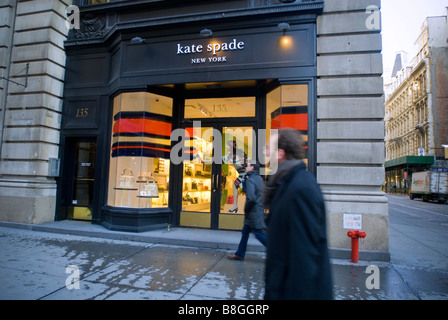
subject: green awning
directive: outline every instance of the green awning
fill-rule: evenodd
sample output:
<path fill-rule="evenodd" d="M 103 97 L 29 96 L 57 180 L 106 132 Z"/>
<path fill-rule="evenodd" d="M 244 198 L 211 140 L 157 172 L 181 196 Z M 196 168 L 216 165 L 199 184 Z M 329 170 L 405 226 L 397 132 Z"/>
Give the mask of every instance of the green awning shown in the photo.
<path fill-rule="evenodd" d="M 414 165 L 433 165 L 434 163 L 434 156 L 406 156 L 391 160 L 385 162 L 385 168 L 407 165 L 411 166 Z"/>

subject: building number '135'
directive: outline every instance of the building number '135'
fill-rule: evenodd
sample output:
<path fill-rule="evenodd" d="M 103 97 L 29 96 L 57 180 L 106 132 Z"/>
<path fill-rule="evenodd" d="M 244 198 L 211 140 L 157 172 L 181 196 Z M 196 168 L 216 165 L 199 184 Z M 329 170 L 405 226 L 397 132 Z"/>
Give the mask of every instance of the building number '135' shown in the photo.
<path fill-rule="evenodd" d="M 76 118 L 86 118 L 88 115 L 88 108 L 78 108 L 76 112 Z"/>

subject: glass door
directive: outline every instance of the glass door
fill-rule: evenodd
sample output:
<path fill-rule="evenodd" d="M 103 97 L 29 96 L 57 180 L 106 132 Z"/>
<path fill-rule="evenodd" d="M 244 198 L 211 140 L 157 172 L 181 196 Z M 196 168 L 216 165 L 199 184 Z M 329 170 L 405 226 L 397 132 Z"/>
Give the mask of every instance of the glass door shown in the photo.
<path fill-rule="evenodd" d="M 185 128 L 186 133 L 184 141 L 188 160 L 184 160 L 183 165 L 182 198 L 182 203 L 180 219 L 180 225 L 183 226 L 207 228 L 211 228 L 212 198 L 212 193 L 216 193 L 216 175 L 213 171 L 213 127 L 197 127 L 192 128 Z"/>
<path fill-rule="evenodd" d="M 74 145 L 72 180 L 72 190 L 67 214 L 68 219 L 81 220 L 92 220 L 92 211 L 94 187 L 95 166 L 96 156 L 96 142 L 92 139 L 79 139 L 73 141 Z"/>
<path fill-rule="evenodd" d="M 186 128 L 185 150 L 188 154 L 188 160 L 183 161 L 182 202 L 182 207 L 180 217 L 180 225 L 185 226 L 217 229 L 242 230 L 244 219 L 244 212 L 245 196 L 242 191 L 246 163 L 255 155 L 253 151 L 255 134 L 252 126 L 227 127 L 222 124 L 216 123 L 206 127 L 196 127 Z"/>
<path fill-rule="evenodd" d="M 186 226 L 216 229 L 241 230 L 243 226 L 245 197 L 241 190 L 247 161 L 255 156 L 253 150 L 255 138 L 254 126 L 256 122 L 256 96 L 222 96 L 224 97 L 194 98 L 185 100 L 184 117 L 186 123 L 190 123 L 185 130 L 188 137 L 185 141 L 185 149 L 188 155 L 183 163 L 182 202 L 180 217 L 180 226 Z"/>
<path fill-rule="evenodd" d="M 220 180 L 219 189 L 220 193 L 219 206 L 219 229 L 241 230 L 244 222 L 244 209 L 246 197 L 243 191 L 243 184 L 245 176 L 245 168 L 249 162 L 256 158 L 255 148 L 255 132 L 252 126 L 231 127 L 223 126 L 221 130 L 222 134 L 222 147 L 223 161 L 219 169 L 220 175 Z"/>

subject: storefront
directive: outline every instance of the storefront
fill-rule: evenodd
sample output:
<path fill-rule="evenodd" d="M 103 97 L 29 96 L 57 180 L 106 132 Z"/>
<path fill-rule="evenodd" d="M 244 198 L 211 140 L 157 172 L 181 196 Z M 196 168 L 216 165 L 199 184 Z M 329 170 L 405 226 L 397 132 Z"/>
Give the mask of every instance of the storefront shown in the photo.
<path fill-rule="evenodd" d="M 434 156 L 405 156 L 385 162 L 385 192 L 392 193 L 408 194 L 410 192 L 411 184 L 412 174 L 416 172 L 427 171 L 435 164 Z"/>
<path fill-rule="evenodd" d="M 232 161 L 226 161 L 228 154 L 243 153 L 247 159 L 261 161 L 262 149 L 271 129 L 291 127 L 301 130 L 308 142 L 308 165 L 311 172 L 316 171 L 316 17 L 322 11 L 323 1 L 304 1 L 298 4 L 283 4 L 248 7 L 245 1 L 232 1 L 233 5 L 198 1 L 196 5 L 166 4 L 162 8 L 155 2 L 134 2 L 81 7 L 80 30 L 72 30 L 66 43 L 67 61 L 64 108 L 61 135 L 61 176 L 58 189 L 57 220 L 71 219 L 88 220 L 114 230 L 142 231 L 167 225 L 219 229 L 241 229 L 243 221 L 244 195 L 233 187 L 240 173 Z M 173 132 L 184 132 L 177 136 Z"/>

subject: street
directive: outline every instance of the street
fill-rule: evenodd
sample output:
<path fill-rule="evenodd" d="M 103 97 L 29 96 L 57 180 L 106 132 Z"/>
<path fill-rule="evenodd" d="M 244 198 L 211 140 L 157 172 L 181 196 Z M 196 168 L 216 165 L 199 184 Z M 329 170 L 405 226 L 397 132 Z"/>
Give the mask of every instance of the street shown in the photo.
<path fill-rule="evenodd" d="M 411 200 L 406 196 L 387 195 L 389 200 L 390 238 L 390 245 L 391 263 L 395 269 L 405 281 L 408 286 L 419 299 L 448 299 L 448 204 L 440 204 L 436 202 L 424 202 L 420 199 Z"/>
<path fill-rule="evenodd" d="M 35 226 L 41 230 L 30 230 L 25 227 L 16 228 L 0 225 L 0 299 L 61 300 L 113 299 L 118 300 L 205 300 L 214 299 L 261 300 L 264 295 L 264 266 L 265 252 L 249 251 L 244 262 L 227 260 L 226 256 L 231 249 L 196 247 L 179 240 L 179 245 L 155 243 L 151 232 L 141 234 L 141 241 L 130 241 L 111 239 L 111 235 L 123 236 L 96 225 L 66 221 L 62 225 L 74 225 L 71 236 L 63 231 L 43 232 L 43 227 Z M 335 300 L 409 300 L 448 299 L 448 205 L 433 203 L 424 203 L 419 200 L 411 201 L 408 197 L 388 195 L 390 216 L 390 262 L 362 261 L 355 263 L 341 259 L 332 259 L 332 267 L 334 294 Z M 178 235 L 194 233 L 207 237 L 213 234 L 217 240 L 228 237 L 237 245 L 241 233 L 174 228 L 170 231 L 162 231 L 157 234 L 169 234 L 174 240 Z M 378 270 L 377 287 L 371 285 L 368 270 Z M 97 232 L 96 236 L 82 236 L 87 229 Z M 55 222 L 48 225 L 60 224 Z"/>

